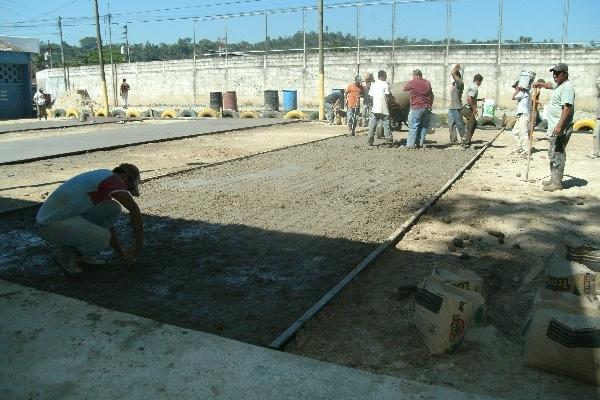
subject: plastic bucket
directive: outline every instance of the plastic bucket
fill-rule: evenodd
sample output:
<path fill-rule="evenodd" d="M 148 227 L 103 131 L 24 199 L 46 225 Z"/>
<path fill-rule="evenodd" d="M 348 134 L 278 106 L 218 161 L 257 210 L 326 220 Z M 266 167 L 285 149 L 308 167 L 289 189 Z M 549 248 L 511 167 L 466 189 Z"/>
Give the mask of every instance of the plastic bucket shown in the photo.
<path fill-rule="evenodd" d="M 283 111 L 286 112 L 294 110 L 297 110 L 297 90 L 282 90 L 283 96 Z"/>
<path fill-rule="evenodd" d="M 279 111 L 279 94 L 277 90 L 265 90 L 264 93 L 264 106 L 266 111 Z"/>
<path fill-rule="evenodd" d="M 234 91 L 227 91 L 223 93 L 223 109 L 228 110 L 238 111 L 237 99 L 236 92 Z"/>
<path fill-rule="evenodd" d="M 223 107 L 223 96 L 222 92 L 210 92 L 210 108 L 216 112 L 220 112 L 222 107 Z"/>
<path fill-rule="evenodd" d="M 522 71 L 520 77 L 518 81 L 518 86 L 525 89 L 530 89 L 532 84 L 535 79 L 536 73 L 532 71 Z"/>
<path fill-rule="evenodd" d="M 490 99 L 486 99 L 483 104 L 483 112 L 482 116 L 489 117 L 495 117 L 496 105 L 495 101 Z"/>

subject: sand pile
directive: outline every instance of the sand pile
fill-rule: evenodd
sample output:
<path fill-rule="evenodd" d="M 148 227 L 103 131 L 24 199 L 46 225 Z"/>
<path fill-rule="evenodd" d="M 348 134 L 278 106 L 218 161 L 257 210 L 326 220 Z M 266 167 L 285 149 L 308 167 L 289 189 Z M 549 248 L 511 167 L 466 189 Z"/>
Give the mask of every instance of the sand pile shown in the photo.
<path fill-rule="evenodd" d="M 69 90 L 61 95 L 55 102 L 53 108 L 60 108 L 64 109 L 73 108 L 89 108 L 98 109 L 100 106 L 100 104 L 92 100 L 88 94 L 87 90 Z"/>

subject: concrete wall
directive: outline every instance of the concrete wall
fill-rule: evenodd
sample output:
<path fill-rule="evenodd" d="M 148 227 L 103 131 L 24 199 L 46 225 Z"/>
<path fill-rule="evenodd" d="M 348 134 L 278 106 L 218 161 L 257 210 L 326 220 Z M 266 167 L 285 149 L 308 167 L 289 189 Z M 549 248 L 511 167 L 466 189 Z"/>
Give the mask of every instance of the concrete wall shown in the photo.
<path fill-rule="evenodd" d="M 180 106 L 208 104 L 210 92 L 232 90 L 237 92 L 239 107 L 263 105 L 263 90 L 297 89 L 300 108 L 317 104 L 318 53 L 307 53 L 306 69 L 302 53 L 271 53 L 266 59 L 261 55 L 230 57 L 227 61 L 222 57 L 198 57 L 195 70 L 193 60 L 185 60 L 123 64 L 117 66 L 117 79 L 126 78 L 131 87 L 129 102 L 133 105 L 150 105 L 171 104 Z M 361 52 L 360 65 L 356 63 L 356 52 L 330 52 L 325 55 L 326 93 L 335 88 L 344 88 L 357 72 L 363 74 L 383 69 L 388 70 L 388 80 L 397 82 L 409 79 L 413 68 L 422 69 L 425 78 L 431 80 L 436 98 L 435 107 L 446 107 L 448 103 L 450 78 L 445 63 L 445 47 L 440 47 L 397 49 L 393 61 L 390 50 L 365 50 Z M 537 71 L 538 78 L 553 80 L 548 68 L 560 61 L 561 49 L 519 49 L 503 48 L 498 59 L 497 48 L 451 49 L 448 61 L 448 66 L 458 62 L 464 66 L 465 80 L 471 80 L 474 74 L 479 73 L 485 77 L 480 90 L 480 97 L 495 99 L 500 106 L 512 107 L 510 84 L 517 80 L 522 69 Z M 576 109 L 595 109 L 596 99 L 593 84 L 594 78 L 600 75 L 600 49 L 566 49 L 565 61 L 570 67 L 570 78 L 574 83 L 577 94 Z M 95 100 L 100 100 L 99 68 L 95 66 L 70 68 L 69 73 L 71 88 L 86 89 Z M 64 88 L 61 69 L 42 70 L 37 75 L 38 83 L 55 97 L 61 94 Z M 111 68 L 109 64 L 105 68 L 109 91 L 109 97 L 112 101 Z M 541 99 L 547 99 L 550 94 L 546 90 Z"/>

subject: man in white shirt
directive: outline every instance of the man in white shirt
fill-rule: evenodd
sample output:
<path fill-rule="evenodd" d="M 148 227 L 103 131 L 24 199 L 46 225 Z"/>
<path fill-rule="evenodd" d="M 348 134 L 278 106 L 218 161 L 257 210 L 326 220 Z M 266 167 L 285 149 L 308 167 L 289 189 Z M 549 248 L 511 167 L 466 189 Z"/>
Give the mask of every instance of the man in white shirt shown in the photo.
<path fill-rule="evenodd" d="M 369 120 L 368 137 L 368 145 L 372 146 L 374 141 L 375 131 L 378 121 L 382 121 L 386 145 L 390 148 L 393 144 L 393 138 L 390 127 L 389 110 L 387 103 L 387 98 L 391 95 L 387 81 L 387 74 L 383 69 L 378 72 L 378 80 L 372 83 L 368 93 L 372 98 L 372 108 Z"/>
<path fill-rule="evenodd" d="M 46 99 L 42 88 L 40 88 L 38 92 L 34 95 L 33 99 L 36 105 L 37 109 L 37 116 L 40 120 L 43 118 L 47 120 L 46 101 Z"/>
<path fill-rule="evenodd" d="M 528 133 L 530 128 L 529 123 L 531 111 L 531 101 L 529 91 L 525 88 L 520 88 L 517 81 L 516 83 L 512 86 L 515 90 L 512 96 L 512 99 L 517 101 L 517 116 L 518 120 L 512 130 L 513 136 L 516 143 L 516 148 L 514 152 L 521 154 L 527 153 L 526 147 L 528 147 L 527 141 L 528 137 Z"/>

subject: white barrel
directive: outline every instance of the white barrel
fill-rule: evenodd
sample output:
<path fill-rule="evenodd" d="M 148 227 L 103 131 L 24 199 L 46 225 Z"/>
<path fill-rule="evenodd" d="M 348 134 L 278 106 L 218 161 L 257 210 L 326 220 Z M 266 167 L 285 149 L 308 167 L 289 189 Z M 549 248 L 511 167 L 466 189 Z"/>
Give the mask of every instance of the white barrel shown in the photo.
<path fill-rule="evenodd" d="M 518 87 L 520 87 L 528 90 L 531 89 L 531 86 L 535 79 L 536 73 L 532 71 L 522 71 L 518 83 Z"/>
<path fill-rule="evenodd" d="M 496 104 L 494 100 L 490 99 L 485 99 L 485 100 L 483 104 L 483 112 L 482 116 L 489 117 L 494 117 L 495 115 L 496 108 Z"/>

